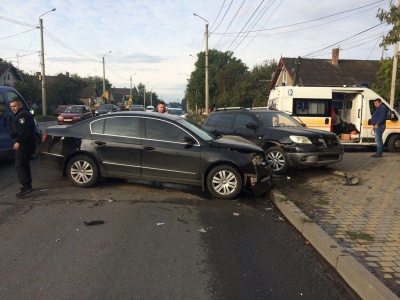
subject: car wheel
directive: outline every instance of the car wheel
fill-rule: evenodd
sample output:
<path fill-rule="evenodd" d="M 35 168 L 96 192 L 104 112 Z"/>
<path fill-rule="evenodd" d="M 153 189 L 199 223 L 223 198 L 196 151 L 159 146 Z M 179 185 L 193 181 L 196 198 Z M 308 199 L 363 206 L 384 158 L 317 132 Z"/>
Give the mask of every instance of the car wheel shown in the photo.
<path fill-rule="evenodd" d="M 89 187 L 94 185 L 98 181 L 99 177 L 99 170 L 96 163 L 89 157 L 85 155 L 80 155 L 71 159 L 67 166 L 67 176 L 70 181 L 76 186 L 83 187 Z"/>
<path fill-rule="evenodd" d="M 234 168 L 230 166 L 225 165 L 221 165 L 216 167 L 211 170 L 207 177 L 207 185 L 208 189 L 213 196 L 217 198 L 224 199 L 229 199 L 233 198 L 238 195 L 242 188 L 242 178 L 238 171 Z"/>
<path fill-rule="evenodd" d="M 37 136 L 35 136 L 35 148 L 33 152 L 30 157 L 31 160 L 36 160 L 39 156 L 39 151 L 41 143 L 41 139 Z"/>
<path fill-rule="evenodd" d="M 400 150 L 400 135 L 395 135 L 391 136 L 388 142 L 388 147 L 390 152 L 399 152 Z"/>
<path fill-rule="evenodd" d="M 272 173 L 275 174 L 283 174 L 287 171 L 289 164 L 289 160 L 284 150 L 280 147 L 276 146 L 277 147 L 272 147 L 265 150 L 265 153 L 267 161 L 270 165 L 272 169 Z"/>

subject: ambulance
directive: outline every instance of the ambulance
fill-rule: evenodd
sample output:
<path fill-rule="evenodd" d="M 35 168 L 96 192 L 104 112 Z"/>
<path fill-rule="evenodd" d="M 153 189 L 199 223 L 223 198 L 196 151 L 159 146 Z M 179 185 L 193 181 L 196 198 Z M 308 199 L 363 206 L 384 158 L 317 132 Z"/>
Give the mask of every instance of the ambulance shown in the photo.
<path fill-rule="evenodd" d="M 383 141 L 385 146 L 392 152 L 400 152 L 400 117 L 397 111 L 392 107 L 381 97 L 369 88 L 363 86 L 345 87 L 314 87 L 292 86 L 280 86 L 274 88 L 270 93 L 267 105 L 268 109 L 283 111 L 291 115 L 307 127 L 334 132 L 339 136 L 343 145 L 376 146 L 373 129 L 370 120 L 373 113 L 375 111 L 374 100 L 378 98 L 382 100 L 382 104 L 387 107 L 386 128 L 383 135 Z M 339 116 L 338 124 L 333 123 Z"/>

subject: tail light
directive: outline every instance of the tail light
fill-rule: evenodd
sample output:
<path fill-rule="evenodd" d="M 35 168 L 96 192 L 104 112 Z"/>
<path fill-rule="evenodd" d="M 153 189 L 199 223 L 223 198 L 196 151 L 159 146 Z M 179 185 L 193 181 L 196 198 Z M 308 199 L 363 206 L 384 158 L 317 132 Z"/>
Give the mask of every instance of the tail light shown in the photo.
<path fill-rule="evenodd" d="M 42 142 L 45 142 L 48 136 L 48 134 L 46 133 L 43 134 Z"/>

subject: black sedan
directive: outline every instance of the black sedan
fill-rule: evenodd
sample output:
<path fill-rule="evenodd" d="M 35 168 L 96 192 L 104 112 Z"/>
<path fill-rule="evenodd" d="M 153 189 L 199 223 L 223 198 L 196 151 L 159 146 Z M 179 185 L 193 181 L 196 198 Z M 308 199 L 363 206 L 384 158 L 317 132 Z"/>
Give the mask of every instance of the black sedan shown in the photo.
<path fill-rule="evenodd" d="M 198 185 L 208 189 L 215 198 L 232 199 L 244 188 L 258 196 L 272 187 L 271 168 L 266 163 L 264 151 L 259 147 L 240 137 L 228 136 L 216 136 L 195 124 L 176 116 L 165 114 L 149 114 L 145 112 L 118 112 L 97 117 L 69 126 L 54 126 L 47 128 L 40 150 L 40 157 L 43 164 L 60 169 L 74 185 L 81 187 L 92 187 L 101 177 L 138 178 L 154 181 Z"/>

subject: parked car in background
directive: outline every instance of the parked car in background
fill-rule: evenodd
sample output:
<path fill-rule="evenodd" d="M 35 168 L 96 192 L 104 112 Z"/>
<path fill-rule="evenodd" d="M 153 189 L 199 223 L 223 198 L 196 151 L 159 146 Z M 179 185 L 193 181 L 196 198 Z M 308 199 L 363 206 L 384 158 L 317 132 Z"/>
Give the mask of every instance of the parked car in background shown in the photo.
<path fill-rule="evenodd" d="M 7 86 L 0 86 L 0 160 L 5 159 L 13 158 L 15 154 L 15 150 L 12 150 L 16 140 L 11 139 L 8 132 L 11 124 L 15 119 L 14 114 L 11 110 L 9 103 L 11 100 L 16 98 L 20 100 L 26 109 L 32 111 L 28 106 L 25 100 L 14 88 Z M 34 159 L 38 158 L 39 154 L 39 147 L 41 143 L 42 137 L 42 133 L 35 118 L 34 118 L 35 128 L 35 151 L 31 158 Z"/>
<path fill-rule="evenodd" d="M 137 178 L 154 181 L 196 185 L 207 188 L 214 197 L 228 199 L 234 198 L 243 189 L 259 195 L 272 188 L 272 170 L 266 162 L 264 150 L 242 138 L 233 136 L 220 138 L 197 125 L 181 118 L 167 114 L 149 114 L 145 112 L 133 112 L 129 111 L 103 115 L 91 120 L 87 120 L 71 126 L 54 126 L 46 128 L 40 152 L 41 161 L 48 166 L 60 169 L 63 175 L 68 177 L 71 183 L 80 187 L 90 187 L 97 183 L 100 177 Z"/>
<path fill-rule="evenodd" d="M 85 105 L 71 105 L 64 109 L 64 110 L 58 117 L 58 124 L 61 125 L 67 125 L 74 124 L 89 118 L 92 118 L 93 116 L 89 106 Z"/>
<path fill-rule="evenodd" d="M 143 106 L 144 105 L 131 105 L 130 107 L 130 111 L 146 111 Z"/>
<path fill-rule="evenodd" d="M 120 111 L 121 109 L 120 107 L 114 104 L 102 104 L 95 112 L 95 116 L 96 116 L 109 113 L 114 112 Z"/>
<path fill-rule="evenodd" d="M 145 110 L 148 112 L 151 112 L 155 111 L 155 107 L 151 105 L 147 106 Z"/>
<path fill-rule="evenodd" d="M 179 108 L 168 108 L 168 114 L 170 114 L 178 116 L 182 118 L 186 119 L 186 116 L 183 111 Z"/>
<path fill-rule="evenodd" d="M 69 105 L 58 105 L 54 112 L 54 115 L 57 116 L 61 114 Z"/>
<path fill-rule="evenodd" d="M 268 163 L 270 163 L 275 174 L 283 174 L 287 171 L 288 167 L 295 167 L 299 168 L 313 166 L 324 166 L 341 161 L 344 151 L 339 139 L 336 134 L 321 130 L 306 128 L 292 117 L 284 112 L 272 110 L 260 109 L 230 108 L 218 109 L 210 114 L 204 122 L 203 127 L 208 130 L 223 135 L 236 135 L 245 138 L 264 149 Z"/>

